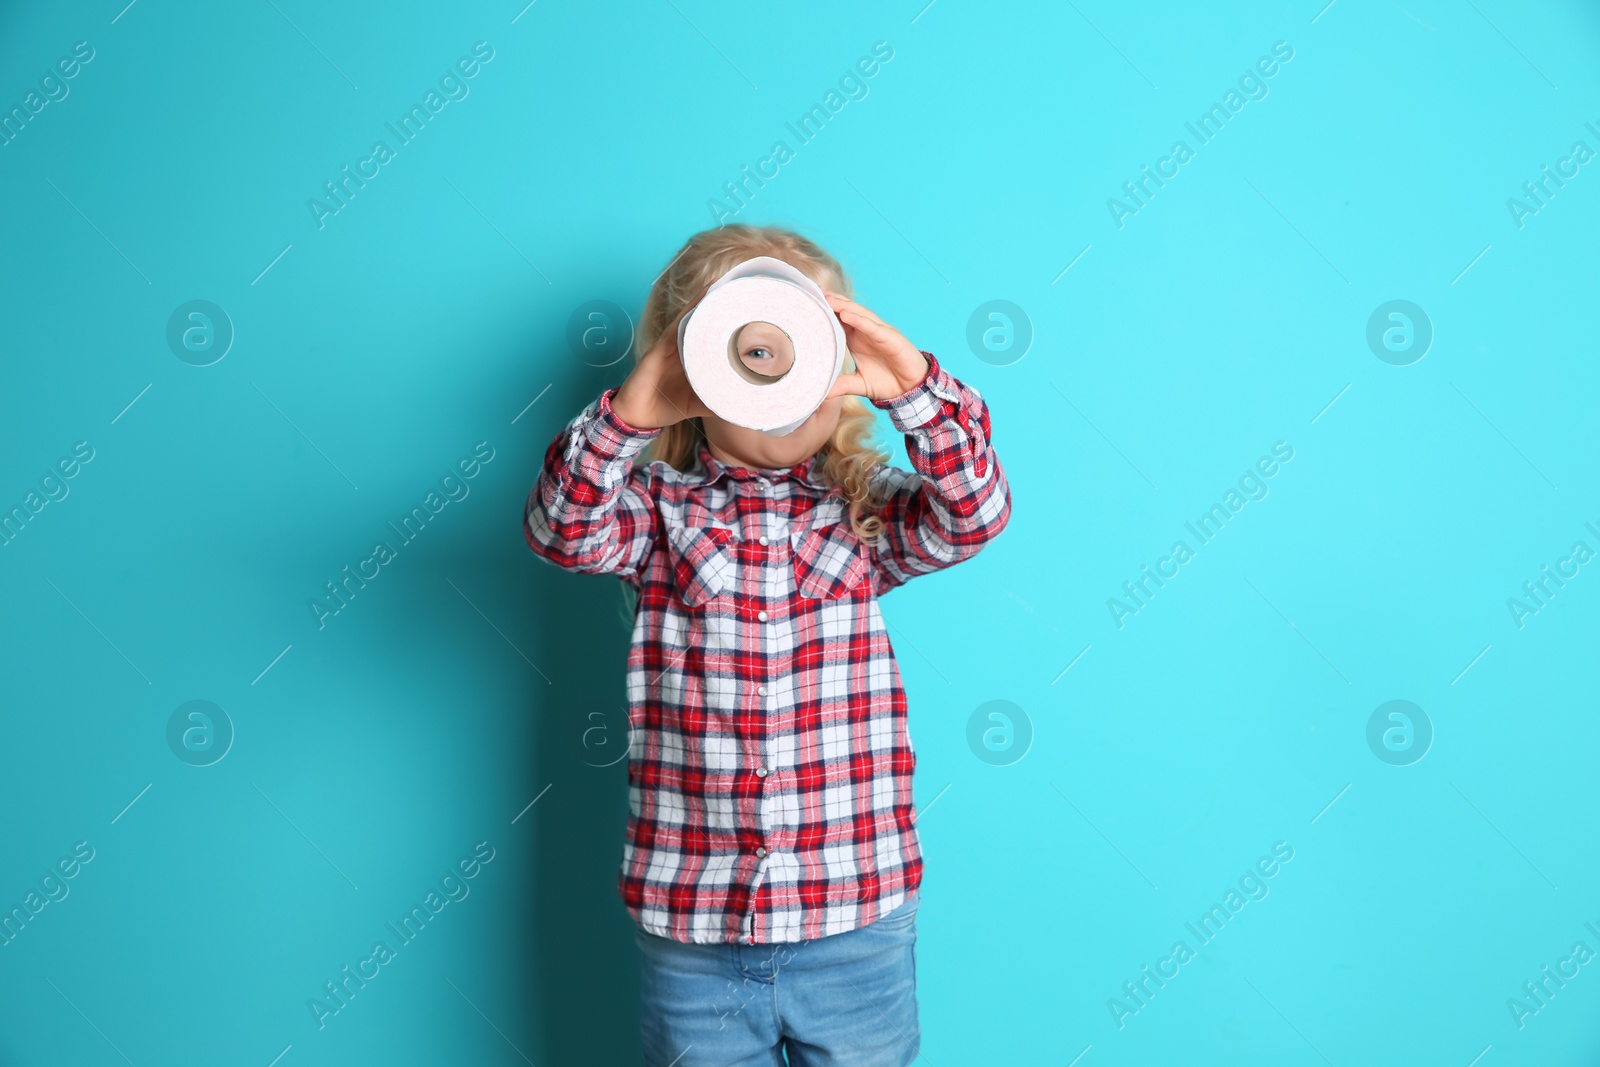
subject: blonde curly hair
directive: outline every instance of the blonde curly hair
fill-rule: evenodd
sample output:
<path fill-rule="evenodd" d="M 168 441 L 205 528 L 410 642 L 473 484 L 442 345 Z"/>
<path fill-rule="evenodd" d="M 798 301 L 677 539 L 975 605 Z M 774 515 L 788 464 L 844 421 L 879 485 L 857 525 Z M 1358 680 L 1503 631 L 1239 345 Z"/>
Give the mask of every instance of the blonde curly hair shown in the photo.
<path fill-rule="evenodd" d="M 768 256 L 785 261 L 824 287 L 851 297 L 850 281 L 837 261 L 814 242 L 795 232 L 778 227 L 729 224 L 692 235 L 652 286 L 636 329 L 635 360 L 652 346 L 683 309 L 712 282 L 740 262 L 756 256 Z M 877 410 L 858 396 L 845 396 L 837 428 L 821 449 L 820 478 L 845 500 L 851 527 L 865 543 L 877 542 L 884 524 L 877 512 L 883 502 L 874 496 L 875 474 L 891 457 L 872 442 Z M 645 462 L 661 460 L 681 472 L 694 465 L 698 443 L 706 437 L 701 418 L 694 417 L 666 427 L 641 456 Z M 847 354 L 846 371 L 855 371 L 854 354 Z"/>

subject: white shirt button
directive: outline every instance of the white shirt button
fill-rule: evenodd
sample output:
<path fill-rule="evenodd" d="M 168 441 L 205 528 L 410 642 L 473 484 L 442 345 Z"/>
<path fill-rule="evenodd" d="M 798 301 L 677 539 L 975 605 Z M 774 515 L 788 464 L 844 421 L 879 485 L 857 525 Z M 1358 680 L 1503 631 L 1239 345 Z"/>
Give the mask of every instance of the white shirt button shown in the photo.
<path fill-rule="evenodd" d="M 758 846 L 755 851 L 755 855 L 759 858 L 763 858 L 768 854 L 768 850 L 764 847 Z"/>
<path fill-rule="evenodd" d="M 758 537 L 758 543 L 764 546 L 768 544 L 768 538 L 764 535 Z"/>
<path fill-rule="evenodd" d="M 768 618 L 768 613 L 763 610 L 758 612 L 758 619 L 765 622 Z"/>
<path fill-rule="evenodd" d="M 767 776 L 769 772 L 764 766 L 756 768 L 755 773 L 758 777 L 763 778 Z"/>
<path fill-rule="evenodd" d="M 768 689 L 764 686 L 760 686 L 758 689 L 758 695 L 766 695 Z"/>

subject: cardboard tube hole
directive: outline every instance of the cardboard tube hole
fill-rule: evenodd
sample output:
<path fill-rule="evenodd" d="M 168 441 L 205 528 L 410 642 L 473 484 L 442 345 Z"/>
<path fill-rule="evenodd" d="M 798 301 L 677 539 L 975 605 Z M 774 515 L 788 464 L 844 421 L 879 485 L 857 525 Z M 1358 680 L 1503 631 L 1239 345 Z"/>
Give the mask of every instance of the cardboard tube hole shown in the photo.
<path fill-rule="evenodd" d="M 768 322 L 756 321 L 744 325 L 731 336 L 729 346 L 729 360 L 734 371 L 747 381 L 759 385 L 771 384 L 781 380 L 793 369 L 795 357 L 793 341 L 780 327 Z"/>

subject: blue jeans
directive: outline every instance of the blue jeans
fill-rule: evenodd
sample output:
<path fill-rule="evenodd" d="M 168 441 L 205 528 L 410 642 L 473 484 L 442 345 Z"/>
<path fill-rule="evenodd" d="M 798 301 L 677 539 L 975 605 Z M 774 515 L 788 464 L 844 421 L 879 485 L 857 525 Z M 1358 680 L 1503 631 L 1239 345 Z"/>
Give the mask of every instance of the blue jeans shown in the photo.
<path fill-rule="evenodd" d="M 900 907 L 867 926 L 836 935 L 785 944 L 687 944 L 635 929 L 642 956 L 642 1034 L 645 1067 L 836 1067 L 904 1067 L 915 1059 L 921 1042 L 914 982 L 917 892 Z"/>

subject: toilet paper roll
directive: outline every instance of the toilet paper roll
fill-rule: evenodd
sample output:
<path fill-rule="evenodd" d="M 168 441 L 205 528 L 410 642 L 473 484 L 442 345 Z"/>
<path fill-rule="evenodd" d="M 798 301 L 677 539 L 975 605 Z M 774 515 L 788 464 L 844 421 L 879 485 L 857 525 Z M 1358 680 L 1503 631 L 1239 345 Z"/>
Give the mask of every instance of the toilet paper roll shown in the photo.
<path fill-rule="evenodd" d="M 818 285 L 791 264 L 764 255 L 741 262 L 721 276 L 679 326 L 679 350 L 690 385 L 707 408 L 730 423 L 778 436 L 793 432 L 820 407 L 843 368 L 847 347 L 843 328 Z M 740 329 L 753 322 L 771 323 L 787 334 L 794 348 L 791 369 L 774 380 L 763 380 L 740 361 L 734 344 Z"/>

